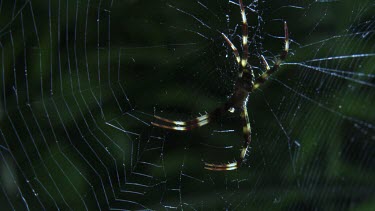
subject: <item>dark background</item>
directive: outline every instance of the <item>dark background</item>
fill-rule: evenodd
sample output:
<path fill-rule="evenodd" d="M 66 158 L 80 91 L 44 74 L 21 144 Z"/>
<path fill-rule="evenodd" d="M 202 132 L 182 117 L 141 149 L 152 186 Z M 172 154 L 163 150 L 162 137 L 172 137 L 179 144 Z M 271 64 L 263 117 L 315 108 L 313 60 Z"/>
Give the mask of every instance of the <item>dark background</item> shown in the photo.
<path fill-rule="evenodd" d="M 238 3 L 218 0 L 192 1 L 86 1 L 9 0 L 0 2 L 0 96 L 0 202 L 3 210 L 72 209 L 76 210 L 165 209 L 203 210 L 207 209 L 338 210 L 371 210 L 375 208 L 374 196 L 375 108 L 375 69 L 375 10 L 373 1 L 245 1 L 251 43 L 249 60 L 257 75 L 264 71 L 258 56 L 264 55 L 270 64 L 283 48 L 283 22 L 287 20 L 291 41 L 290 56 L 267 83 L 249 97 L 248 107 L 253 139 L 246 163 L 239 170 L 227 172 L 211 172 L 203 169 L 203 161 L 226 163 L 238 158 L 242 139 L 242 125 L 238 112 L 226 115 L 210 125 L 188 132 L 167 131 L 150 125 L 154 114 L 169 118 L 182 120 L 195 117 L 210 111 L 225 102 L 232 92 L 238 69 L 231 50 L 219 33 L 226 33 L 241 52 L 241 18 Z"/>

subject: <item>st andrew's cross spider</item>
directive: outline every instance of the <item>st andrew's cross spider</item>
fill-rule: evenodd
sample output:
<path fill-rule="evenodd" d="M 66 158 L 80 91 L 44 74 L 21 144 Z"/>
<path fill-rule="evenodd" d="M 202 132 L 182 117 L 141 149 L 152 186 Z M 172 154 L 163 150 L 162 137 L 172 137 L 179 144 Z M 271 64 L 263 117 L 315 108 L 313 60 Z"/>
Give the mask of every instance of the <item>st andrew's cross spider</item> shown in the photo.
<path fill-rule="evenodd" d="M 240 67 L 239 70 L 238 78 L 235 83 L 233 93 L 227 102 L 208 113 L 193 119 L 185 121 L 177 121 L 168 119 L 154 115 L 155 119 L 161 123 L 151 122 L 152 125 L 161 128 L 179 131 L 188 131 L 205 125 L 211 122 L 227 112 L 234 112 L 237 108 L 240 112 L 240 115 L 243 121 L 243 132 L 244 142 L 240 153 L 239 160 L 225 164 L 221 164 L 205 163 L 205 169 L 215 171 L 221 171 L 234 170 L 240 167 L 245 160 L 251 140 L 251 128 L 248 116 L 247 108 L 248 96 L 257 89 L 268 79 L 270 75 L 277 71 L 283 60 L 285 60 L 288 54 L 289 48 L 288 28 L 286 21 L 284 24 L 285 41 L 283 50 L 275 60 L 272 68 L 271 69 L 263 55 L 260 56 L 266 70 L 263 74 L 256 78 L 255 78 L 253 69 L 249 63 L 248 65 L 248 28 L 245 10 L 242 0 L 239 0 L 239 3 L 242 20 L 242 58 L 239 54 L 238 50 L 225 34 L 221 33 L 223 37 L 232 50 Z"/>

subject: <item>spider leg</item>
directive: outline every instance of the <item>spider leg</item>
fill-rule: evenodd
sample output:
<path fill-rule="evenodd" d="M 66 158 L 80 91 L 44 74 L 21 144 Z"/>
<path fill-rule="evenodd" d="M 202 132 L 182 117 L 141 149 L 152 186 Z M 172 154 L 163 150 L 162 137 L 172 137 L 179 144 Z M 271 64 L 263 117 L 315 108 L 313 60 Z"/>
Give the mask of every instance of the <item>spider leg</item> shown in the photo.
<path fill-rule="evenodd" d="M 239 73 L 239 77 L 242 78 L 243 74 L 243 72 L 246 72 L 246 74 L 250 74 L 251 81 L 255 77 L 252 69 L 250 65 L 250 73 L 246 68 L 248 65 L 248 28 L 246 15 L 245 8 L 243 4 L 242 0 L 239 1 L 239 2 L 242 20 L 242 47 L 243 55 L 241 60 L 241 58 L 236 47 L 234 45 L 228 38 L 225 34 L 221 33 L 224 38 L 228 44 L 232 49 L 237 61 L 241 66 L 242 67 Z"/>
<path fill-rule="evenodd" d="M 166 129 L 182 131 L 186 131 L 191 130 L 195 128 L 203 126 L 209 123 L 214 119 L 218 117 L 228 110 L 230 106 L 226 104 L 225 105 L 217 108 L 211 112 L 193 119 L 185 121 L 180 121 L 172 120 L 158 116 L 153 116 L 158 120 L 164 123 L 161 123 L 151 122 L 152 125 L 155 126 Z"/>
<path fill-rule="evenodd" d="M 277 71 L 283 60 L 284 61 L 285 60 L 288 54 L 289 48 L 289 43 L 290 45 L 289 38 L 287 23 L 285 20 L 284 25 L 285 41 L 284 45 L 284 49 L 276 60 L 272 68 L 269 67 L 267 62 L 263 56 L 261 56 L 261 57 L 266 68 L 266 71 L 259 77 L 255 80 L 252 91 L 253 91 L 256 89 L 268 79 L 270 75 Z"/>
<path fill-rule="evenodd" d="M 232 49 L 238 63 L 239 64 L 241 63 L 241 59 L 238 51 L 234 44 L 232 43 L 224 33 L 221 33 L 224 38 L 228 44 Z"/>
<path fill-rule="evenodd" d="M 263 55 L 261 55 L 261 57 L 263 64 L 266 69 L 266 71 L 269 71 L 270 70 L 270 66 L 269 66 L 267 61 Z"/>
<path fill-rule="evenodd" d="M 248 148 L 251 142 L 251 127 L 248 115 L 246 104 L 244 104 L 242 109 L 241 116 L 241 117 L 243 121 L 243 135 L 244 139 L 243 148 L 241 149 L 240 158 L 238 162 L 239 167 L 240 166 L 244 160 L 248 150 Z"/>
<path fill-rule="evenodd" d="M 203 167 L 207 170 L 216 171 L 223 171 L 234 170 L 238 168 L 243 162 L 247 153 L 249 145 L 250 145 L 251 141 L 251 128 L 247 110 L 246 105 L 243 105 L 241 113 L 241 117 L 243 120 L 243 127 L 244 143 L 240 153 L 240 157 L 239 160 L 231 163 L 225 164 L 219 164 L 205 163 L 205 167 Z"/>
<path fill-rule="evenodd" d="M 231 162 L 233 163 L 223 164 L 217 164 L 205 163 L 204 169 L 212 171 L 225 171 L 234 170 L 238 168 L 238 162 Z"/>
<path fill-rule="evenodd" d="M 243 54 L 241 64 L 243 69 L 246 68 L 247 64 L 248 54 L 248 28 L 246 15 L 244 6 L 242 0 L 239 0 L 240 9 L 241 13 L 242 21 L 242 46 Z"/>
<path fill-rule="evenodd" d="M 185 121 L 177 121 L 168 119 L 158 116 L 155 115 L 154 117 L 159 120 L 164 122 L 183 126 L 192 124 L 203 121 L 209 118 L 209 114 L 205 114 L 205 115 L 200 116 L 191 120 Z"/>
<path fill-rule="evenodd" d="M 242 78 L 247 81 L 251 82 L 251 85 L 253 85 L 254 79 L 254 72 L 250 64 L 248 64 L 248 56 L 249 52 L 248 39 L 248 26 L 247 21 L 245 8 L 242 0 L 239 0 L 240 9 L 241 13 L 242 21 L 242 49 L 243 53 L 241 61 L 241 69 L 239 75 L 240 78 Z"/>
<path fill-rule="evenodd" d="M 172 120 L 157 116 L 153 116 L 157 119 L 166 123 L 170 123 L 171 125 L 164 124 L 152 122 L 150 123 L 154 126 L 155 126 L 166 129 L 182 131 L 186 131 L 191 130 L 195 128 L 203 126 L 209 123 L 210 121 L 210 114 L 206 114 L 188 121 L 178 121 Z"/>

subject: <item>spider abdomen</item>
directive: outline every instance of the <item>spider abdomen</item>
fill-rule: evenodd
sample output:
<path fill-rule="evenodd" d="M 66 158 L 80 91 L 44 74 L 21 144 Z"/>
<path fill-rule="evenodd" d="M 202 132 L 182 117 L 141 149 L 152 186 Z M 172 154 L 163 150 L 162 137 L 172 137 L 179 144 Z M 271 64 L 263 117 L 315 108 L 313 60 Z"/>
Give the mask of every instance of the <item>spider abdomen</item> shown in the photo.
<path fill-rule="evenodd" d="M 236 85 L 236 88 L 233 94 L 229 100 L 229 106 L 235 108 L 235 109 L 242 108 L 244 104 L 247 100 L 249 93 L 244 87 L 239 86 L 237 87 Z"/>

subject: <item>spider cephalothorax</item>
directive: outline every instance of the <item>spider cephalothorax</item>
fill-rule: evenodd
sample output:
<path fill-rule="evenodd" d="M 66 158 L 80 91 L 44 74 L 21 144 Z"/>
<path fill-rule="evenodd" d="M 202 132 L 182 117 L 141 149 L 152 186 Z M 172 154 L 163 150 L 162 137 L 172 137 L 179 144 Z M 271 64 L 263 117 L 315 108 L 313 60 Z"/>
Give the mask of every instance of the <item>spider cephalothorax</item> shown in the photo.
<path fill-rule="evenodd" d="M 238 168 L 243 162 L 247 153 L 251 140 L 251 128 L 248 116 L 247 107 L 247 100 L 249 95 L 268 79 L 271 74 L 277 71 L 283 60 L 285 60 L 288 54 L 289 48 L 288 28 L 286 22 L 284 22 L 285 43 L 284 50 L 280 53 L 279 57 L 275 59 L 273 67 L 271 69 L 263 56 L 260 56 L 266 70 L 263 74 L 256 78 L 255 79 L 253 68 L 247 63 L 248 55 L 248 28 L 245 10 L 242 0 L 239 0 L 242 22 L 242 57 L 240 56 L 238 51 L 232 42 L 228 39 L 226 35 L 222 33 L 222 35 L 232 50 L 240 67 L 237 81 L 235 83 L 234 92 L 228 100 L 227 102 L 215 109 L 209 113 L 187 121 L 176 121 L 157 116 L 154 117 L 162 123 L 151 122 L 151 124 L 158 127 L 173 130 L 185 131 L 206 125 L 218 117 L 227 112 L 234 112 L 236 109 L 240 111 L 243 122 L 244 143 L 240 153 L 240 157 L 237 161 L 225 164 L 219 164 L 205 163 L 205 169 L 209 170 L 218 171 L 233 170 Z"/>

